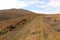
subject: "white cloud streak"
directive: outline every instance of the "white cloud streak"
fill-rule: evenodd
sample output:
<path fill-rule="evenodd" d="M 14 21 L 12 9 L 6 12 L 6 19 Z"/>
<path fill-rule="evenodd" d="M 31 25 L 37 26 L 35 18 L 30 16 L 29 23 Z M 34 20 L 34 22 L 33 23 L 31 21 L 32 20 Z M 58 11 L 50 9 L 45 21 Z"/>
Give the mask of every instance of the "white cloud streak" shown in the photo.
<path fill-rule="evenodd" d="M 49 0 L 48 6 L 49 4 L 49 6 L 60 7 L 60 0 Z"/>
<path fill-rule="evenodd" d="M 0 9 L 5 9 L 16 8 L 23 8 L 29 5 L 29 3 L 28 5 L 25 1 L 21 1 L 13 0 L 0 0 Z"/>

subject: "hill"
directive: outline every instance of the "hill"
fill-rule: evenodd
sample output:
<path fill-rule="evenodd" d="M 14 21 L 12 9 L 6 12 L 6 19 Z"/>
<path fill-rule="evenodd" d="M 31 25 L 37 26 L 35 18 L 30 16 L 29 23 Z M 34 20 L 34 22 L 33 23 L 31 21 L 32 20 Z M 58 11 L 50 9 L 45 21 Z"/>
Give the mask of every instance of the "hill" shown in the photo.
<path fill-rule="evenodd" d="M 4 13 L 2 10 L 0 14 L 4 16 L 1 17 L 8 16 L 6 17 L 11 17 L 5 20 L 4 19 L 3 17 L 3 21 L 0 21 L 0 40 L 60 40 L 60 14 L 37 14 L 27 10 L 19 9 L 11 9 L 7 10 L 4 10 Z M 13 15 L 11 14 L 16 15 L 14 17 L 10 16 L 9 16 L 6 14 Z M 2 14 L 2 12 L 3 12 L 3 13 Z"/>
<path fill-rule="evenodd" d="M 26 15 L 27 13 L 27 15 L 32 14 L 37 14 L 30 11 L 23 9 L 7 9 L 5 10 L 0 10 L 0 21 L 3 20 L 12 19 L 10 18 L 15 18 Z"/>

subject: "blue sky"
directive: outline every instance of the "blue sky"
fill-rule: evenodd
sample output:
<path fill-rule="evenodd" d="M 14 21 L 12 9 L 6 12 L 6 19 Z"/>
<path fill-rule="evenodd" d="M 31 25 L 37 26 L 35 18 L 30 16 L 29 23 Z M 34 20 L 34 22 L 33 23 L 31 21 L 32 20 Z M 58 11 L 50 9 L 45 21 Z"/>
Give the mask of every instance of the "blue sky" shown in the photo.
<path fill-rule="evenodd" d="M 60 13 L 60 0 L 0 0 L 0 10 L 5 9 L 15 8 L 20 9 L 21 8 L 25 9 L 38 13 L 42 13 L 51 14 Z"/>

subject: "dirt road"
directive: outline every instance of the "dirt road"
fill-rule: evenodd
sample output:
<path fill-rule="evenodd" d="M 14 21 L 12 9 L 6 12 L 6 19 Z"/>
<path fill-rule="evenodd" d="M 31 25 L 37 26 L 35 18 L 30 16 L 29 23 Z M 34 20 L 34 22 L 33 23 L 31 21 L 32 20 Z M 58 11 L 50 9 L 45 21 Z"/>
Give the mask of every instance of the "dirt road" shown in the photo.
<path fill-rule="evenodd" d="M 58 38 L 56 31 L 50 26 L 52 25 L 50 25 L 43 20 L 42 17 L 38 16 L 32 20 L 31 18 L 28 22 L 25 22 L 27 23 L 22 26 L 23 25 L 18 25 L 24 28 L 17 28 L 14 30 L 10 32 L 5 35 L 4 34 L 1 38 L 0 36 L 0 40 L 60 40 L 60 38 Z"/>

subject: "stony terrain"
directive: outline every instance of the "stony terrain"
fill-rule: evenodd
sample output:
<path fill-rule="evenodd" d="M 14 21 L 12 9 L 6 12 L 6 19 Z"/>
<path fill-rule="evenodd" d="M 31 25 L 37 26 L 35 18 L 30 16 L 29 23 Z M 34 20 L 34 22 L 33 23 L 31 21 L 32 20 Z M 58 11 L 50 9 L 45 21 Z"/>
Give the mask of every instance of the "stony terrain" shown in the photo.
<path fill-rule="evenodd" d="M 26 14 L 26 11 L 25 14 L 21 16 L 13 18 L 14 19 L 11 18 L 7 20 L 4 20 L 0 21 L 0 40 L 60 40 L 60 14 L 48 14 L 50 15 L 46 14 L 33 14 L 35 13 L 31 14 Z M 31 13 L 30 11 L 29 13 Z M 20 13 L 20 15 L 21 15 L 21 14 Z"/>

